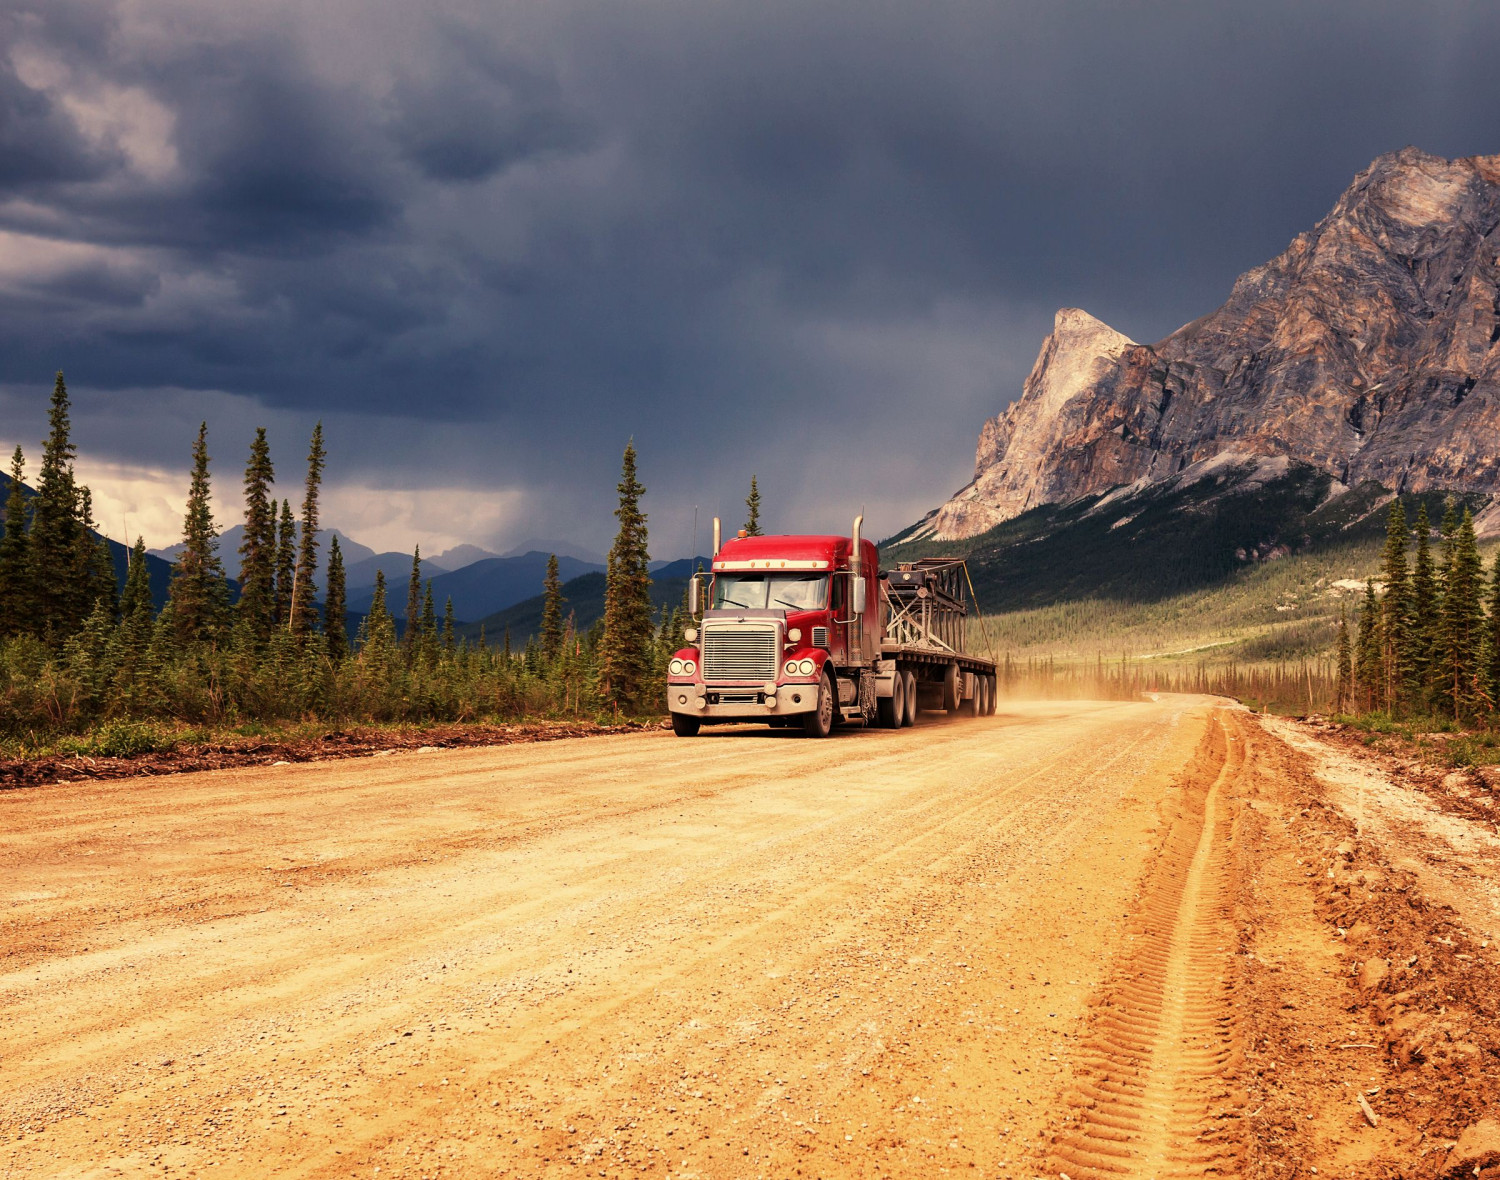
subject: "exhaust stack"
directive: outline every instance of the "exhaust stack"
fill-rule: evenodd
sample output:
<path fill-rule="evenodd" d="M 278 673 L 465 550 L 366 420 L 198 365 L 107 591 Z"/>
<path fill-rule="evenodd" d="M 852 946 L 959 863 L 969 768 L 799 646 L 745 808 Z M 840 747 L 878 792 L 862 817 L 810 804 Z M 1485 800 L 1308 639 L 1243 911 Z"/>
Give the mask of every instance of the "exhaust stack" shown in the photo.
<path fill-rule="evenodd" d="M 721 522 L 719 517 L 713 517 L 713 556 L 717 557 L 721 547 Z"/>
<path fill-rule="evenodd" d="M 862 571 L 861 534 L 863 515 L 859 514 L 854 520 L 852 530 L 851 570 Z"/>

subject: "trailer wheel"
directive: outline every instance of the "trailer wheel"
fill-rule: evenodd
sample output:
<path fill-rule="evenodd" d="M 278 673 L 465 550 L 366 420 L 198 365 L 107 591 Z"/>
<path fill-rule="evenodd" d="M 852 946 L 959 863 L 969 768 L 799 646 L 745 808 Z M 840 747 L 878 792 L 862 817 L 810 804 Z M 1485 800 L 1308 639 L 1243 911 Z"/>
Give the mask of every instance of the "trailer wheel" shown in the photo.
<path fill-rule="evenodd" d="M 818 685 L 817 707 L 803 716 L 804 731 L 809 737 L 826 738 L 833 729 L 835 709 L 835 692 L 829 675 L 826 669 Z"/>
<path fill-rule="evenodd" d="M 673 712 L 671 717 L 674 734 L 679 737 L 692 737 L 698 734 L 702 723 L 699 718 Z"/>
<path fill-rule="evenodd" d="M 983 715 L 983 707 L 982 698 L 983 690 L 979 676 L 974 676 L 972 690 L 968 696 L 963 699 L 961 710 L 966 717 L 973 718 Z"/>
<path fill-rule="evenodd" d="M 961 676 L 957 663 L 950 663 L 946 669 L 943 687 L 943 702 L 945 710 L 951 715 L 957 714 L 961 704 Z"/>
<path fill-rule="evenodd" d="M 991 675 L 987 680 L 987 715 L 993 716 L 997 713 L 998 705 L 998 676 Z"/>
<path fill-rule="evenodd" d="M 891 697 L 878 698 L 877 705 L 879 723 L 882 728 L 898 728 L 903 724 L 906 710 L 905 697 L 905 682 L 902 674 L 898 671 L 893 678 Z"/>
<path fill-rule="evenodd" d="M 978 706 L 977 711 L 979 717 L 988 716 L 990 711 L 991 690 L 988 676 L 981 676 L 977 678 L 978 698 Z"/>
<path fill-rule="evenodd" d="M 909 669 L 900 674 L 905 686 L 905 705 L 902 725 L 909 727 L 915 724 L 918 708 L 918 691 L 915 673 Z"/>

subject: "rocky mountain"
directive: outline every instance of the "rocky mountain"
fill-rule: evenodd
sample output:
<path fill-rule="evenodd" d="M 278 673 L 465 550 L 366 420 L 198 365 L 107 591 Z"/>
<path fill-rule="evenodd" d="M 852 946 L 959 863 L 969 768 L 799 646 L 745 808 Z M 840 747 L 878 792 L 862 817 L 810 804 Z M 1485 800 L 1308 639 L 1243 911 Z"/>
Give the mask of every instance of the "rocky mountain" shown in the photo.
<path fill-rule="evenodd" d="M 1447 160 L 1407 147 L 1377 159 L 1353 181 L 1327 216 L 1277 258 L 1240 276 L 1224 306 L 1153 344 L 1137 344 L 1079 309 L 1061 309 L 1016 402 L 982 427 L 973 481 L 924 521 L 912 538 L 957 539 L 976 536 L 1040 504 L 1059 504 L 1124 485 L 1148 486 L 1219 455 L 1248 460 L 1275 458 L 1307 464 L 1349 489 L 1371 480 L 1393 491 L 1500 492 L 1500 156 Z"/>

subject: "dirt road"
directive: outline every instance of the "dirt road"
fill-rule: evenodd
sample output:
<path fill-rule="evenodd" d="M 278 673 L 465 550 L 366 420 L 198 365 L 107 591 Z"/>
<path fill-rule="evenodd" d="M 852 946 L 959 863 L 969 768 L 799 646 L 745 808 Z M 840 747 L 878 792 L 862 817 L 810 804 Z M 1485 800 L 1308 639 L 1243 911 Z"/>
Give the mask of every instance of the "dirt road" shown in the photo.
<path fill-rule="evenodd" d="M 686 741 L 654 733 L 0 793 L 0 1176 L 869 1176 L 1254 1173 L 1417 1174 L 1371 1167 L 1405 1139 L 1362 1140 L 1349 1080 L 1313 1068 L 1329 1038 L 1366 1043 L 1342 936 L 1320 909 L 1321 870 L 1300 874 L 1311 823 L 1329 847 L 1343 832 L 1300 755 L 1242 711 L 1191 697 L 1147 702 L 1010 704 L 996 718 L 812 740 L 738 728 Z M 1306 1059 L 1305 1086 L 1288 1096 L 1266 1081 L 1268 1064 L 1288 1077 Z M 1318 1030 L 1290 1029 L 1282 1007 L 1296 992 Z"/>

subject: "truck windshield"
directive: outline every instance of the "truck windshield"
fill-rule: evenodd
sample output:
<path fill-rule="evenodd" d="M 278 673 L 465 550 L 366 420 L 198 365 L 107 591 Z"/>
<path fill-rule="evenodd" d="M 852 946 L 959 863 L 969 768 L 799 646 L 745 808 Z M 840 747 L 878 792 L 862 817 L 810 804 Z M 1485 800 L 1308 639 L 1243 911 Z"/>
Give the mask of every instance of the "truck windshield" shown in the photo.
<path fill-rule="evenodd" d="M 827 579 L 826 575 L 720 575 L 714 579 L 713 606 L 719 608 L 805 610 L 821 609 L 826 603 Z"/>

